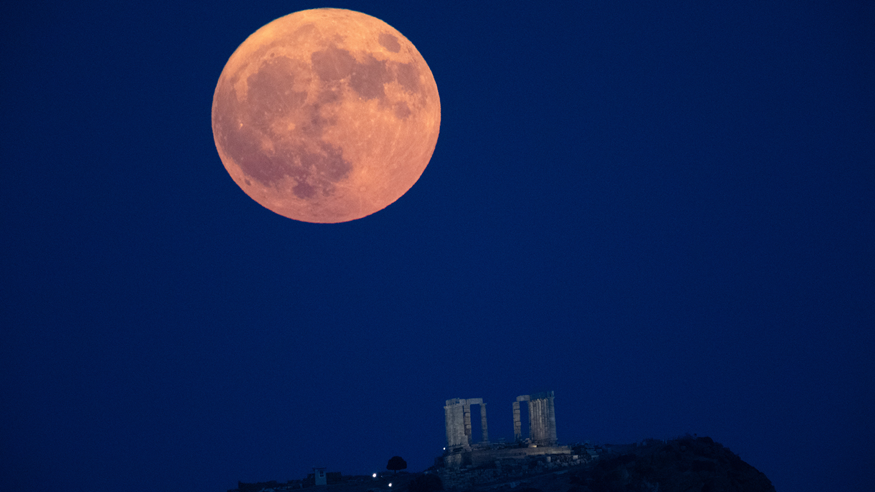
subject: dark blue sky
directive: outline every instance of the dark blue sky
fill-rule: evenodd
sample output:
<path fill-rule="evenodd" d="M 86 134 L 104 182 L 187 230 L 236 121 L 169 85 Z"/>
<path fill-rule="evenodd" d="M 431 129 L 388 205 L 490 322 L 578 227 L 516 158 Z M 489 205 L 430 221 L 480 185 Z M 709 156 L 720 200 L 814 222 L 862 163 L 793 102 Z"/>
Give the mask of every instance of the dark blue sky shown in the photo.
<path fill-rule="evenodd" d="M 224 171 L 213 142 L 210 119 L 213 90 L 227 58 L 248 35 L 278 16 L 323 5 L 292 2 L 16 2 L 3 8 L 2 203 L 2 328 L 0 342 L 0 471 L 4 490 L 223 492 L 238 482 L 302 478 L 316 464 L 348 475 L 384 469 L 389 456 L 402 455 L 414 472 L 430 466 L 444 444 L 443 401 L 453 397 L 487 399 L 491 438 L 512 437 L 511 403 L 517 395 L 553 389 L 560 441 L 628 442 L 693 433 L 712 436 L 768 475 L 779 491 L 863 490 L 874 467 L 875 337 L 875 12 L 870 2 L 736 1 L 709 7 L 700 2 L 581 2 L 535 8 L 533 2 L 342 2 L 329 5 L 366 12 L 394 26 L 416 45 L 433 71 L 442 99 L 442 129 L 432 161 L 415 187 L 389 208 L 353 223 L 322 225 L 295 222 L 263 209 L 241 191 Z"/>

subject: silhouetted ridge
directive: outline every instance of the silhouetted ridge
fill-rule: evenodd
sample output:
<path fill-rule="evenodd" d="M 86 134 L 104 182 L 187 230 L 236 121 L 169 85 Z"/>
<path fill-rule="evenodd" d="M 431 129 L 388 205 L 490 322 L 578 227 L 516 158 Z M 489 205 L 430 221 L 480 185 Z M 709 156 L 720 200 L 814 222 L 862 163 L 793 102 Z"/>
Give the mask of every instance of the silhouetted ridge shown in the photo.
<path fill-rule="evenodd" d="M 686 436 L 672 441 L 647 440 L 639 444 L 614 447 L 619 453 L 606 455 L 583 469 L 572 472 L 570 480 L 572 486 L 567 492 L 657 491 L 662 492 L 774 492 L 774 487 L 766 476 L 726 448 L 708 437 L 695 438 Z"/>
<path fill-rule="evenodd" d="M 454 492 L 775 492 L 773 485 L 767 477 L 727 448 L 707 437 L 694 437 L 688 435 L 668 441 L 649 439 L 637 443 L 620 445 L 583 443 L 551 447 L 505 447 L 481 449 L 478 463 L 445 466 L 444 457 L 438 457 L 435 466 L 421 473 L 380 473 L 375 476 L 346 476 L 336 472 L 326 472 L 327 479 L 321 487 L 314 481 L 312 473 L 302 480 L 291 480 L 283 485 L 274 481 L 252 484 L 238 483 L 238 488 L 228 492 L 283 492 L 304 489 L 328 492 L 439 492 L 443 490 Z M 544 454 L 514 453 L 519 450 L 534 451 L 544 449 Z"/>

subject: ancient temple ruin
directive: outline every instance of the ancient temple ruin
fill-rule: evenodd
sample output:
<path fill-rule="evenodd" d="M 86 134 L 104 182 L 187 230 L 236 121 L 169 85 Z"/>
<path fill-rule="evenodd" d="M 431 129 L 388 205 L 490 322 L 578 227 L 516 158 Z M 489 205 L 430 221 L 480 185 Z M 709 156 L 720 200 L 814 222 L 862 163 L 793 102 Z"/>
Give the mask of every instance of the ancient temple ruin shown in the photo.
<path fill-rule="evenodd" d="M 546 445 L 551 446 L 557 444 L 556 421 L 554 409 L 554 391 L 547 391 L 530 395 L 519 395 L 513 403 L 514 437 L 517 441 L 523 440 L 521 431 L 520 402 L 527 401 L 529 420 L 529 438 L 531 443 L 538 445 Z"/>
<path fill-rule="evenodd" d="M 456 399 L 446 400 L 445 413 L 445 419 L 448 448 L 458 448 L 470 450 L 472 442 L 471 405 L 480 405 L 482 437 L 482 443 L 488 443 L 488 432 L 486 410 L 486 405 L 481 398 L 465 399 Z"/>
<path fill-rule="evenodd" d="M 523 441 L 520 403 L 525 402 L 528 407 L 529 433 L 528 440 L 531 444 L 551 446 L 557 444 L 556 423 L 554 407 L 554 391 L 547 391 L 528 395 L 519 395 L 512 404 L 514 432 L 514 441 Z M 482 398 L 459 399 L 455 398 L 446 401 L 445 410 L 445 421 L 447 441 L 447 447 L 451 449 L 457 448 L 470 450 L 474 443 L 472 439 L 471 410 L 471 405 L 479 405 L 481 422 L 482 436 L 481 444 L 489 444 L 486 405 Z"/>
<path fill-rule="evenodd" d="M 514 443 L 493 444 L 489 442 L 486 405 L 482 398 L 454 399 L 446 400 L 445 408 L 445 419 L 447 446 L 442 460 L 446 466 L 458 468 L 460 466 L 506 459 L 519 459 L 535 455 L 566 454 L 570 453 L 569 448 L 557 446 L 556 420 L 554 408 L 554 391 L 546 391 L 529 395 L 520 395 L 512 403 L 512 411 L 514 431 Z M 481 423 L 482 439 L 475 442 L 471 422 L 472 405 L 479 406 Z M 524 438 L 522 434 L 521 407 L 522 401 L 527 405 L 528 415 L 528 436 Z"/>

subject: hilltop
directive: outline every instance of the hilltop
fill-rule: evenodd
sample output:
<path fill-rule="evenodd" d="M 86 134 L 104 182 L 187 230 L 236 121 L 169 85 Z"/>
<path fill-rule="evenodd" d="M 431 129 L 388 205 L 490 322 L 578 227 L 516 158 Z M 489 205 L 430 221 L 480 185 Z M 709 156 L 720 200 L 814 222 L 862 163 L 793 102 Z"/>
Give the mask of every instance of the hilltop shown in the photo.
<path fill-rule="evenodd" d="M 683 436 L 669 441 L 650 439 L 627 445 L 594 445 L 583 443 L 571 445 L 572 454 L 530 456 L 514 461 L 510 466 L 506 461 L 456 468 L 440 466 L 440 458 L 436 465 L 421 473 L 381 474 L 377 477 L 342 477 L 335 472 L 325 487 L 326 492 L 436 492 L 443 490 L 454 492 L 690 492 L 775 492 L 774 487 L 766 476 L 725 447 L 708 437 Z M 230 492 L 277 492 L 318 486 L 305 479 L 285 483 L 269 482 L 257 484 L 241 484 Z"/>

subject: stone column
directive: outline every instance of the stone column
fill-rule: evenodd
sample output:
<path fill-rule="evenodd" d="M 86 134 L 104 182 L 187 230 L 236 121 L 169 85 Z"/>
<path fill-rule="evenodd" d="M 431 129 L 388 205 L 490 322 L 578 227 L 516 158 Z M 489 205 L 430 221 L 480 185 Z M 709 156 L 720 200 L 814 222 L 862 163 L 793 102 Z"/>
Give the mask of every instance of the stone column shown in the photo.
<path fill-rule="evenodd" d="M 449 403 L 450 401 L 448 400 L 445 406 L 445 428 L 446 432 L 447 446 L 450 447 L 453 445 L 453 439 L 454 427 L 452 408 Z"/>
<path fill-rule="evenodd" d="M 455 412 L 455 439 L 456 437 L 455 446 L 464 446 L 468 444 L 465 433 L 464 416 L 464 403 L 459 403 L 461 404 L 456 405 Z"/>
<path fill-rule="evenodd" d="M 530 432 L 530 438 L 533 444 L 554 446 L 557 442 L 556 433 L 556 426 L 554 408 L 554 394 L 551 390 L 531 395 L 529 400 Z"/>
<path fill-rule="evenodd" d="M 513 413 L 514 437 L 515 441 L 519 441 L 522 440 L 521 426 L 520 405 L 519 401 L 514 401 L 512 405 Z"/>
<path fill-rule="evenodd" d="M 464 410 L 464 432 L 465 436 L 464 445 L 469 446 L 472 440 L 472 434 L 471 413 L 470 404 L 466 401 L 463 406 Z"/>
<path fill-rule="evenodd" d="M 445 413 L 445 417 L 447 440 L 447 444 L 450 448 L 467 445 L 468 441 L 466 440 L 464 414 L 465 400 L 456 399 L 446 400 Z"/>
<path fill-rule="evenodd" d="M 486 404 L 485 402 L 480 404 L 481 421 L 482 435 L 483 433 L 482 443 L 489 443 L 488 434 Z"/>
<path fill-rule="evenodd" d="M 555 446 L 558 442 L 556 428 L 556 420 L 554 406 L 554 395 L 552 391 L 548 393 L 547 404 L 547 423 L 548 431 L 546 436 L 551 446 Z"/>
<path fill-rule="evenodd" d="M 540 400 L 536 399 L 531 399 L 529 402 L 529 437 L 532 443 L 537 444 L 542 438 L 542 424 L 540 408 Z"/>

